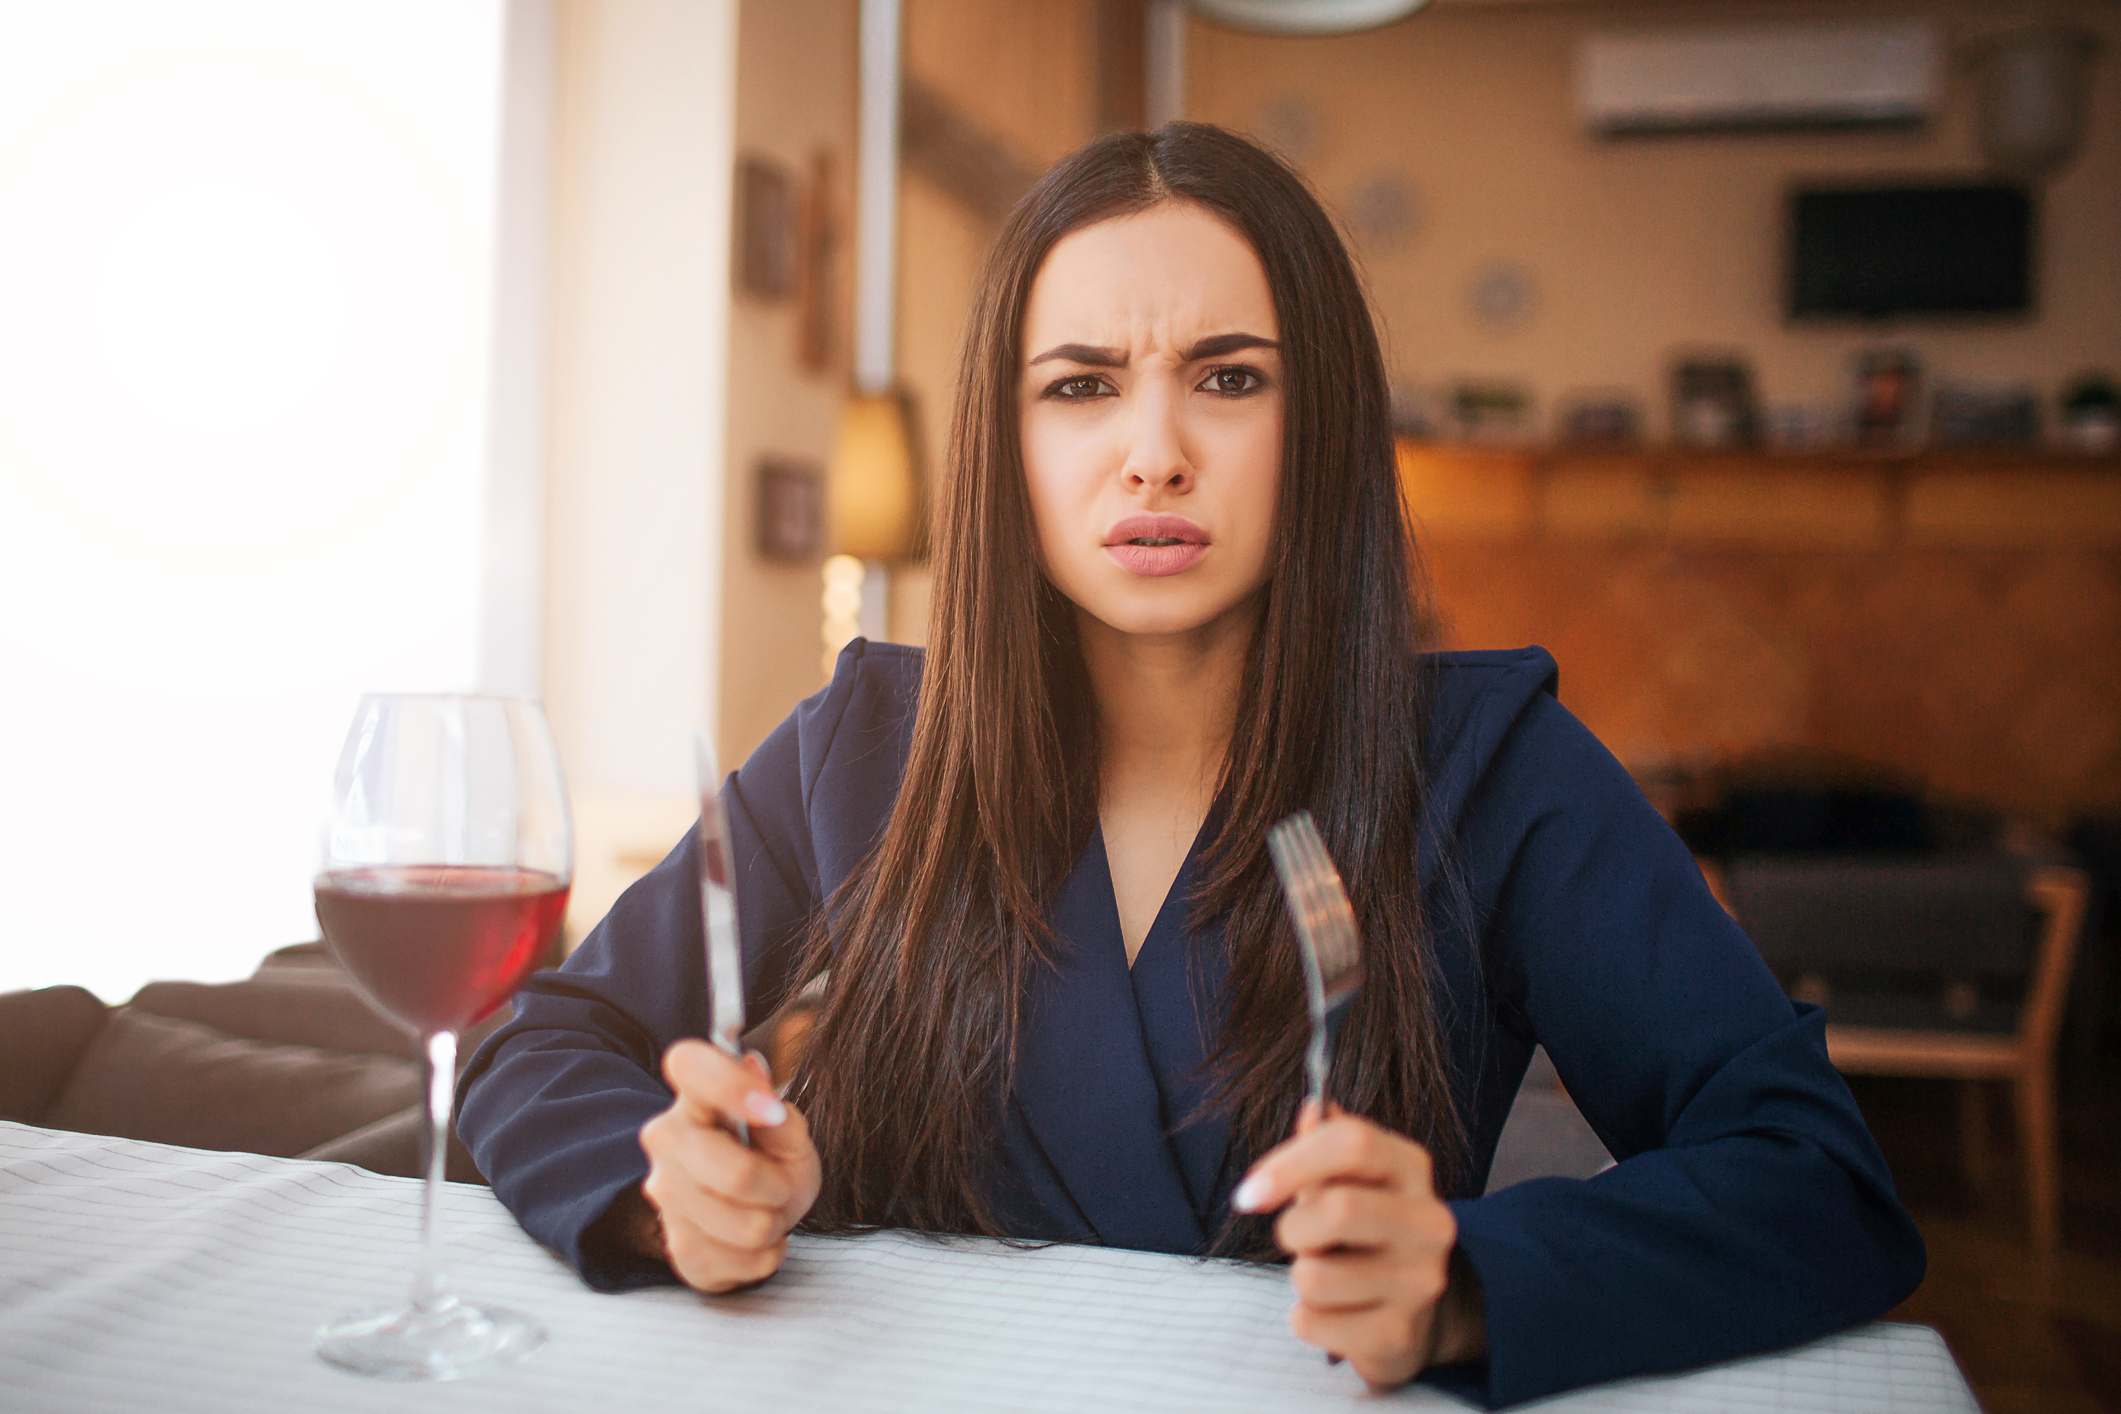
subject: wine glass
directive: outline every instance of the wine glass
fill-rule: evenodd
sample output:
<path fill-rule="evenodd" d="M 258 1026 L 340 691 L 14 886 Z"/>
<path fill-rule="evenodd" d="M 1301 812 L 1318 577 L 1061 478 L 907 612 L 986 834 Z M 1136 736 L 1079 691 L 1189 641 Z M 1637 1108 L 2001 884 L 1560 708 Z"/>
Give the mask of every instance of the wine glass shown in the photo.
<path fill-rule="evenodd" d="M 424 1042 L 428 1119 L 420 1260 L 409 1304 L 346 1315 L 318 1329 L 315 1349 L 326 1362 L 363 1374 L 398 1379 L 451 1379 L 515 1361 L 541 1345 L 546 1334 L 537 1321 L 513 1311 L 473 1307 L 456 1297 L 440 1268 L 440 1201 L 452 1104 L 458 1034 L 500 1007 L 550 945 L 561 923 L 572 877 L 572 830 L 558 756 L 540 707 L 529 700 L 469 695 L 368 695 L 361 700 L 339 760 L 315 894 L 317 917 L 333 954 L 377 1010 Z"/>

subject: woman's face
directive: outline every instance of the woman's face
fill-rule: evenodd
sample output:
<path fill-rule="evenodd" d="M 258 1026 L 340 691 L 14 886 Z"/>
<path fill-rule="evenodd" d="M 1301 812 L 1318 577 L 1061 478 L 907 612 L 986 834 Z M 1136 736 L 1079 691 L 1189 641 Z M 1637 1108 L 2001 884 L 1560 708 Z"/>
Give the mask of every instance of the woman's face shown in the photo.
<path fill-rule="evenodd" d="M 1082 611 L 1122 634 L 1187 634 L 1246 604 L 1267 578 L 1282 451 L 1283 391 L 1278 325 L 1265 273 L 1250 244 L 1226 222 L 1189 203 L 1167 203 L 1080 229 L 1056 243 L 1034 279 L 1025 314 L 1019 393 L 1022 452 L 1045 572 Z"/>

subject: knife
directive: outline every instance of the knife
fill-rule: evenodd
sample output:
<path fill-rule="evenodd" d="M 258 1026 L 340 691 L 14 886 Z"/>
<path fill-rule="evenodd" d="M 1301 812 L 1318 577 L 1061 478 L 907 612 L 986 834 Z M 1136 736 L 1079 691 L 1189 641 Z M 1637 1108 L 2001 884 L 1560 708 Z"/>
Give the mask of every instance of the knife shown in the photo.
<path fill-rule="evenodd" d="M 700 802 L 698 867 L 707 967 L 712 1006 L 711 1042 L 739 1062 L 745 1054 L 740 1039 L 746 1028 L 743 983 L 729 826 L 719 795 L 721 780 L 714 749 L 705 731 L 695 729 L 694 752 Z M 737 1117 L 733 1127 L 738 1141 L 748 1144 L 748 1123 Z"/>

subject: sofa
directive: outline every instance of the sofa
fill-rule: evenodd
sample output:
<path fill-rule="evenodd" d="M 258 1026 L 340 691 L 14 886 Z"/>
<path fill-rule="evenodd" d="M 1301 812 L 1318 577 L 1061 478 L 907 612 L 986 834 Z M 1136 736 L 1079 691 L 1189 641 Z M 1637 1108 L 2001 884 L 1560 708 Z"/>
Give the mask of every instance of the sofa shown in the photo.
<path fill-rule="evenodd" d="M 81 987 L 58 986 L 0 995 L 0 1119 L 191 1147 L 348 1162 L 384 1174 L 420 1176 L 425 1124 L 420 1043 L 373 1011 L 320 942 L 279 949 L 246 980 L 222 984 L 170 981 L 149 983 L 125 1004 L 111 1007 Z M 445 1172 L 452 1181 L 483 1182 L 467 1151 L 452 1134 Z M 507 1015 L 506 1007 L 462 1038 L 459 1062 Z"/>

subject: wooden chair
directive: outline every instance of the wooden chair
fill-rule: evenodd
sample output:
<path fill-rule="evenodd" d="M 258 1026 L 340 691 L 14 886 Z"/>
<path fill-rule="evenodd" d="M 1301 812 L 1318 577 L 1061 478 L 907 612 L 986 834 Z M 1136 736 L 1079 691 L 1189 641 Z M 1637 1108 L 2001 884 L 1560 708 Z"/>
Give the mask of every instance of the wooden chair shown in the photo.
<path fill-rule="evenodd" d="M 2088 892 L 2086 877 L 2076 868 L 2001 856 L 1910 861 L 1772 858 L 1736 859 L 1723 868 L 1720 895 L 1794 995 L 1825 1004 L 1830 1059 L 1843 1073 L 1946 1078 L 1961 1082 L 1961 1143 L 1970 1178 L 1978 1185 L 1987 1166 L 1980 1084 L 1999 1080 L 2011 1082 L 2024 1155 L 2033 1240 L 2040 1253 L 2053 1253 L 2060 1239 L 2053 1078 L 2054 1055 Z M 1992 993 L 2023 984 L 2017 1001 L 1992 1000 Z"/>

